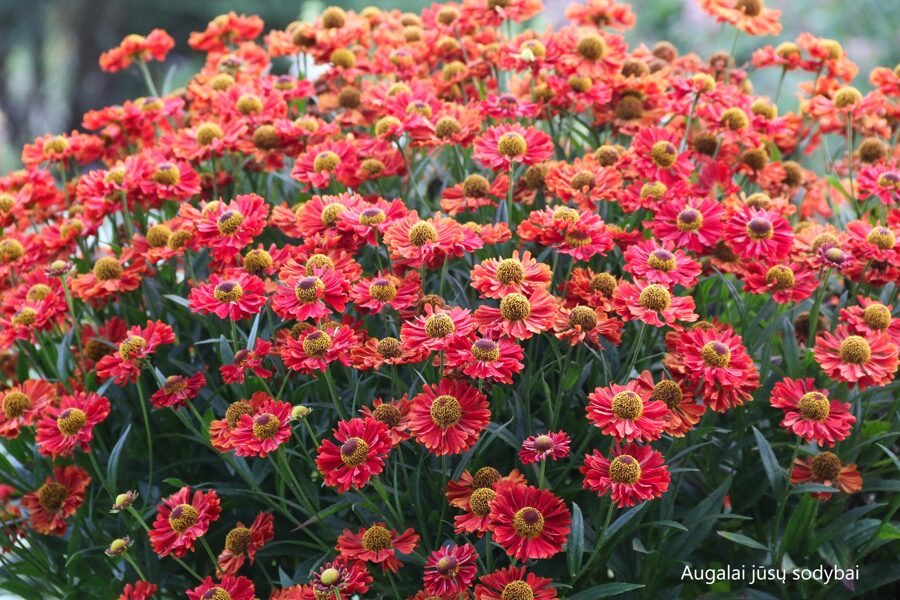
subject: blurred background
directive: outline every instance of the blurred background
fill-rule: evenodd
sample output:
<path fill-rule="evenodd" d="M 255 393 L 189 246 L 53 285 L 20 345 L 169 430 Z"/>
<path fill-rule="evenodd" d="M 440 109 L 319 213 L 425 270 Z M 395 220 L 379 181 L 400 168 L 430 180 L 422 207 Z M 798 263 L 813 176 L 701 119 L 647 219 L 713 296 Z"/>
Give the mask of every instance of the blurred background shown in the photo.
<path fill-rule="evenodd" d="M 216 15 L 229 11 L 260 14 L 268 28 L 283 28 L 292 20 L 313 18 L 327 5 L 335 4 L 357 10 L 374 3 L 383 9 L 417 10 L 430 3 L 415 0 L 261 0 L 21 0 L 0 0 L 0 173 L 19 167 L 20 146 L 45 133 L 68 131 L 78 126 L 85 110 L 119 103 L 127 98 L 145 94 L 143 83 L 134 69 L 114 74 L 101 73 L 97 61 L 101 52 L 115 45 L 128 33 L 146 34 L 155 27 L 165 28 L 178 43 L 164 66 L 153 63 L 155 79 L 169 78 L 170 88 L 182 84 L 196 68 L 201 57 L 186 45 L 189 32 L 202 29 Z M 802 30 L 839 40 L 862 71 L 855 85 L 865 90 L 868 71 L 878 64 L 893 66 L 900 62 L 900 0 L 766 0 L 766 6 L 783 10 L 784 33 L 778 38 L 749 39 L 744 35 L 738 46 L 738 56 L 747 59 L 756 46 L 795 38 Z M 645 42 L 648 46 L 664 38 L 675 42 L 683 52 L 694 51 L 705 57 L 715 51 L 730 48 L 734 30 L 726 31 L 698 9 L 692 0 L 635 0 L 631 3 L 638 17 L 638 27 L 626 34 L 630 43 Z M 539 30 L 562 21 L 569 0 L 545 0 L 545 16 L 530 25 Z"/>

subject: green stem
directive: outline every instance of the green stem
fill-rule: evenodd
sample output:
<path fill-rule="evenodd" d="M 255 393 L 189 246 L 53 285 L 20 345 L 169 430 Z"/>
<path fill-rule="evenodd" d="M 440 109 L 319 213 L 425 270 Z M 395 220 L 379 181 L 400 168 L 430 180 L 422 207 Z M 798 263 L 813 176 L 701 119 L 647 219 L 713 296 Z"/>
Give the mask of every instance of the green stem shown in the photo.
<path fill-rule="evenodd" d="M 140 579 L 147 582 L 147 579 L 138 565 L 134 559 L 125 552 L 122 556 L 132 567 L 135 571 Z"/>
<path fill-rule="evenodd" d="M 148 462 L 148 475 L 147 490 L 145 498 L 145 504 L 148 500 L 152 492 L 153 474 L 153 437 L 152 430 L 150 426 L 147 402 L 141 379 L 140 372 L 135 383 L 137 388 L 139 397 L 147 440 Z"/>
<path fill-rule="evenodd" d="M 602 530 L 595 543 L 595 548 L 587 562 L 581 570 L 572 581 L 573 586 L 576 581 L 577 581 L 586 573 L 599 554 L 603 546 L 603 542 L 610 523 L 615 506 L 611 498 L 610 499 L 608 509 Z"/>
<path fill-rule="evenodd" d="M 775 527 L 773 533 L 773 538 L 779 535 L 788 498 L 791 486 L 791 473 L 794 467 L 794 464 L 798 456 L 802 439 L 798 436 L 793 451 L 792 457 L 787 467 L 785 478 L 785 487 L 780 495 L 776 514 Z M 786 550 L 785 541 L 782 536 L 777 545 L 778 549 L 777 555 L 777 559 L 774 564 L 775 568 L 780 568 Z"/>
<path fill-rule="evenodd" d="M 327 384 L 331 398 L 339 415 L 342 420 L 349 420 L 349 415 L 346 410 L 340 397 L 337 392 L 333 378 L 329 367 L 322 371 Z"/>
<path fill-rule="evenodd" d="M 154 83 L 150 74 L 149 69 L 144 60 L 138 60 L 137 63 L 140 70 L 150 93 L 150 94 L 155 97 L 159 99 L 160 95 Z"/>

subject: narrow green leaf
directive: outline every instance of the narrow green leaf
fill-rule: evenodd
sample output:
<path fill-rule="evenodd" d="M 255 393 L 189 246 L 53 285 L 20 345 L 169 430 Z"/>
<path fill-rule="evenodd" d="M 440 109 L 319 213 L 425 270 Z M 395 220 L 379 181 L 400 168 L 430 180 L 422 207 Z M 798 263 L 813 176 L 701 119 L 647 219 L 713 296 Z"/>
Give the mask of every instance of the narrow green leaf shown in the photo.
<path fill-rule="evenodd" d="M 781 475 L 780 468 L 771 446 L 764 436 L 756 427 L 752 427 L 753 432 L 756 439 L 760 455 L 766 475 L 773 490 L 777 491 L 780 487 Z"/>
<path fill-rule="evenodd" d="M 131 429 L 131 424 L 129 424 L 119 438 L 109 455 L 107 462 L 107 480 L 113 493 L 119 493 L 117 477 L 120 458 Z"/>
<path fill-rule="evenodd" d="M 573 502 L 572 505 L 572 517 L 570 533 L 567 544 L 567 562 L 570 576 L 574 577 L 576 573 L 580 572 L 583 559 L 584 547 L 584 529 L 583 516 L 579 506 Z"/>
<path fill-rule="evenodd" d="M 728 540 L 741 545 L 760 550 L 767 551 L 768 549 L 766 546 L 748 536 L 738 533 L 719 530 L 716 534 Z"/>

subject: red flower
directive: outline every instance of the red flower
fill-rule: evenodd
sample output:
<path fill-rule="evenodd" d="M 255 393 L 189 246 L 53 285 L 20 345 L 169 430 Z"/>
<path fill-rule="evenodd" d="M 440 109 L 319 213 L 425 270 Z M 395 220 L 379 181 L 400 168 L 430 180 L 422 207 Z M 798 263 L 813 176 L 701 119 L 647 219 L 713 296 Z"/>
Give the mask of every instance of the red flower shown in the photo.
<path fill-rule="evenodd" d="M 377 313 L 383 310 L 387 305 L 398 311 L 406 309 L 415 303 L 419 296 L 421 288 L 421 279 L 417 271 L 409 271 L 402 279 L 396 276 L 388 274 L 382 274 L 370 279 L 362 279 L 354 285 L 350 291 L 351 299 L 357 307 L 366 312 Z"/>
<path fill-rule="evenodd" d="M 37 426 L 36 440 L 41 453 L 56 458 L 61 455 L 71 455 L 77 445 L 84 452 L 90 452 L 89 444 L 93 438 L 93 428 L 107 417 L 110 411 L 110 404 L 108 399 L 95 393 L 77 392 L 73 395 L 62 396 L 59 406 L 49 405 Z"/>
<path fill-rule="evenodd" d="M 155 408 L 172 407 L 176 409 L 190 400 L 196 397 L 198 392 L 206 383 L 205 376 L 201 373 L 197 373 L 190 377 L 186 377 L 179 375 L 174 375 L 167 377 L 164 385 L 152 395 L 150 399 Z"/>
<path fill-rule="evenodd" d="M 193 551 L 195 541 L 206 533 L 211 523 L 217 520 L 221 511 L 219 497 L 213 489 L 207 492 L 195 491 L 192 499 L 190 487 L 184 486 L 177 492 L 171 495 L 158 505 L 156 518 L 149 536 L 152 548 L 159 556 L 166 556 L 170 553 L 179 558 L 185 556 L 189 551 Z"/>
<path fill-rule="evenodd" d="M 219 368 L 225 383 L 243 383 L 245 376 L 247 370 L 251 370 L 256 376 L 262 379 L 267 379 L 271 376 L 273 372 L 262 367 L 262 361 L 268 355 L 272 345 L 268 340 L 257 339 L 253 350 L 245 349 L 238 350 L 234 355 L 234 359 L 232 365 L 224 365 Z"/>
<path fill-rule="evenodd" d="M 832 452 L 822 452 L 808 459 L 799 458 L 795 460 L 791 474 L 791 484 L 813 483 L 833 487 L 838 491 L 848 494 L 859 493 L 862 489 L 863 481 L 855 463 L 844 465 L 840 459 Z M 826 492 L 811 492 L 811 496 L 819 500 L 829 500 L 834 493 Z"/>
<path fill-rule="evenodd" d="M 460 340 L 456 346 L 447 350 L 446 365 L 453 369 L 461 369 L 463 373 L 474 379 L 492 379 L 502 383 L 513 384 L 512 374 L 522 370 L 525 366 L 521 361 L 524 355 L 521 347 L 512 340 L 505 338 L 500 338 L 495 341 L 487 338 L 480 338 L 471 343 L 467 340 Z"/>
<path fill-rule="evenodd" d="M 729 328 L 719 330 L 699 327 L 683 333 L 678 344 L 678 350 L 683 356 L 685 375 L 695 382 L 702 382 L 702 396 L 708 406 L 719 413 L 751 399 L 750 392 L 759 386 L 759 373 L 748 355 L 740 337 Z"/>
<path fill-rule="evenodd" d="M 361 528 L 357 534 L 345 528 L 338 538 L 336 548 L 341 555 L 349 559 L 363 561 L 367 563 L 380 564 L 384 571 L 397 572 L 402 563 L 397 557 L 398 554 L 408 555 L 412 553 L 419 541 L 420 537 L 411 527 L 400 534 L 394 529 L 388 530 L 383 523 L 377 522 L 367 528 Z"/>
<path fill-rule="evenodd" d="M 597 348 L 601 346 L 600 335 L 616 346 L 621 342 L 622 321 L 609 317 L 603 309 L 582 305 L 577 305 L 570 308 L 561 308 L 557 316 L 557 321 L 554 327 L 554 334 L 558 339 L 567 341 L 572 347 L 584 343 Z"/>
<path fill-rule="evenodd" d="M 143 580 L 139 580 L 133 584 L 126 584 L 123 589 L 117 600 L 148 600 L 158 591 L 158 586 Z"/>
<path fill-rule="evenodd" d="M 201 314 L 215 313 L 220 319 L 240 320 L 258 314 L 266 304 L 265 287 L 262 281 L 258 277 L 242 272 L 236 272 L 225 278 L 212 274 L 208 282 L 195 287 L 191 290 L 189 298 L 191 311 Z"/>
<path fill-rule="evenodd" d="M 404 346 L 410 349 L 425 349 L 435 351 L 443 351 L 469 338 L 475 327 L 475 323 L 470 315 L 470 310 L 454 307 L 446 310 L 427 303 L 424 307 L 424 313 L 404 322 L 401 328 L 400 334 Z"/>
<path fill-rule="evenodd" d="M 689 388 L 678 381 L 670 379 L 662 379 L 658 382 L 654 383 L 652 374 L 646 370 L 641 373 L 636 382 L 638 394 L 649 394 L 650 401 L 660 401 L 664 403 L 668 410 L 664 432 L 675 437 L 684 437 L 699 421 L 706 409 L 705 405 L 694 400 L 692 392 Z"/>
<path fill-rule="evenodd" d="M 481 164 L 495 171 L 508 171 L 516 164 L 533 165 L 542 162 L 550 157 L 553 151 L 553 143 L 549 135 L 533 127 L 525 128 L 517 123 L 489 127 L 482 135 L 475 139 L 473 146 L 473 158 Z"/>
<path fill-rule="evenodd" d="M 365 594 L 373 580 L 363 562 L 349 559 L 344 556 L 338 556 L 334 561 L 321 565 L 312 578 L 312 587 L 316 598 L 323 597 L 328 598 L 337 597 L 344 593 L 349 597 L 353 597 L 357 594 Z"/>
<path fill-rule="evenodd" d="M 283 319 L 294 319 L 300 321 L 312 318 L 318 320 L 328 316 L 332 311 L 343 312 L 346 305 L 349 283 L 336 270 L 312 267 L 306 276 L 289 279 L 286 286 L 279 286 L 272 299 L 272 310 Z"/>
<path fill-rule="evenodd" d="M 662 327 L 666 325 L 681 330 L 681 326 L 678 322 L 695 322 L 699 317 L 694 311 L 695 306 L 693 298 L 689 296 L 675 296 L 663 285 L 639 281 L 636 284 L 621 280 L 614 293 L 613 308 L 625 322 L 636 319 L 655 327 Z"/>
<path fill-rule="evenodd" d="M 640 502 L 659 497 L 667 491 L 671 477 L 662 455 L 648 446 L 643 446 L 633 443 L 623 448 L 616 446 L 608 459 L 595 449 L 591 455 L 586 455 L 584 464 L 580 469 L 585 478 L 583 486 L 602 496 L 611 493 L 611 499 L 620 508 L 634 505 Z"/>
<path fill-rule="evenodd" d="M 514 250 L 511 258 L 503 259 L 486 259 L 474 267 L 471 271 L 471 286 L 481 293 L 482 297 L 500 299 L 512 293 L 517 293 L 528 296 L 539 290 L 547 290 L 553 277 L 549 266 L 534 259 L 529 251 L 525 251 L 520 258 L 519 251 Z"/>
<path fill-rule="evenodd" d="M 700 252 L 714 247 L 724 234 L 724 225 L 722 221 L 723 207 L 712 198 L 681 198 L 668 202 L 664 202 L 655 207 L 656 213 L 653 220 L 645 223 L 657 238 L 665 242 L 670 242 L 676 247 L 695 252 Z"/>
<path fill-rule="evenodd" d="M 898 347 L 885 332 L 874 333 L 864 336 L 852 334 L 847 325 L 839 325 L 833 334 L 824 330 L 817 338 L 814 351 L 816 361 L 830 378 L 851 384 L 856 383 L 861 391 L 872 386 L 886 385 L 891 382 L 898 366 Z"/>
<path fill-rule="evenodd" d="M 515 292 L 506 295 L 501 299 L 499 308 L 483 305 L 475 311 L 475 320 L 481 333 L 486 336 L 497 337 L 504 335 L 518 339 L 526 339 L 552 328 L 556 320 L 558 308 L 555 298 L 544 290 L 535 290 L 531 297 Z"/>
<path fill-rule="evenodd" d="M 454 545 L 445 546 L 430 554 L 425 564 L 424 586 L 427 593 L 441 595 L 453 593 L 461 596 L 467 591 L 477 572 L 477 560 L 478 556 L 472 544 L 463 544 L 462 546 Z"/>
<path fill-rule="evenodd" d="M 521 449 L 518 455 L 520 461 L 524 464 L 529 464 L 549 459 L 553 460 L 557 460 L 568 457 L 570 453 L 570 446 L 571 440 L 565 431 L 549 432 L 535 436 L 530 436 L 523 441 Z"/>
<path fill-rule="evenodd" d="M 613 436 L 617 442 L 638 440 L 651 441 L 659 438 L 664 430 L 667 411 L 665 404 L 659 401 L 651 401 L 637 392 L 637 383 L 633 381 L 624 386 L 613 384 L 607 387 L 598 387 L 588 397 L 587 415 L 589 420 L 605 434 Z"/>
<path fill-rule="evenodd" d="M 235 575 L 247 559 L 252 566 L 255 559 L 255 554 L 274 538 L 274 519 L 271 513 L 259 513 L 249 527 L 238 521 L 236 526 L 226 535 L 224 551 L 218 555 L 218 566 L 225 575 Z"/>
<path fill-rule="evenodd" d="M 357 343 L 356 336 L 353 329 L 345 325 L 340 325 L 332 329 L 321 329 L 309 328 L 300 334 L 298 338 L 289 337 L 281 350 L 282 361 L 287 368 L 309 374 L 318 371 L 324 371 L 332 362 L 337 361 L 346 366 L 350 364 L 352 359 L 350 351 Z"/>
<path fill-rule="evenodd" d="M 638 278 L 643 279 L 651 283 L 661 284 L 669 288 L 677 284 L 686 287 L 692 287 L 696 282 L 701 270 L 700 263 L 691 259 L 683 252 L 666 243 L 659 244 L 653 240 L 647 240 L 626 248 L 625 254 L 625 264 L 623 269 Z"/>
<path fill-rule="evenodd" d="M 553 580 L 527 573 L 525 567 L 508 567 L 480 577 L 479 583 L 475 588 L 475 600 L 509 600 L 513 598 L 529 598 L 533 600 L 552 600 L 557 598 L 557 592 L 552 586 Z"/>
<path fill-rule="evenodd" d="M 791 250 L 793 243 L 794 233 L 789 222 L 780 213 L 762 208 L 753 208 L 745 206 L 731 217 L 726 223 L 725 237 L 732 251 L 740 257 L 749 260 L 759 260 L 780 261 L 787 257 Z"/>
<path fill-rule="evenodd" d="M 100 67 L 104 71 L 112 73 L 128 67 L 135 61 L 147 62 L 152 58 L 158 61 L 164 61 L 169 51 L 174 47 L 175 43 L 169 34 L 161 29 L 154 29 L 146 36 L 135 34 L 127 35 L 118 46 L 102 53 L 99 60 Z"/>
<path fill-rule="evenodd" d="M 894 340 L 900 339 L 900 318 L 892 317 L 893 307 L 890 303 L 886 305 L 867 297 L 857 296 L 858 305 L 841 308 L 839 315 L 840 321 L 847 323 L 849 328 L 852 332 L 864 337 L 872 334 L 876 335 L 881 332 L 885 332 Z"/>
<path fill-rule="evenodd" d="M 200 585 L 186 592 L 189 600 L 218 600 L 223 597 L 232 600 L 255 600 L 255 589 L 251 580 L 242 576 L 223 575 L 218 583 L 211 577 L 205 578 Z"/>
<path fill-rule="evenodd" d="M 380 397 L 373 400 L 372 406 L 363 406 L 360 411 L 364 417 L 370 417 L 387 425 L 390 429 L 393 447 L 410 438 L 409 425 L 409 414 L 411 403 L 404 394 L 401 398 L 384 402 Z"/>
<path fill-rule="evenodd" d="M 211 421 L 209 427 L 210 443 L 220 452 L 227 452 L 233 448 L 232 433 L 239 423 L 241 416 L 245 415 L 255 415 L 261 405 L 272 398 L 266 392 L 256 392 L 247 400 L 240 400 L 229 405 L 223 419 L 216 419 Z"/>
<path fill-rule="evenodd" d="M 350 187 L 357 183 L 356 173 L 359 163 L 355 146 L 349 142 L 342 140 L 324 142 L 310 147 L 298 157 L 291 172 L 291 177 L 304 184 L 304 189 L 308 189 L 310 185 L 316 188 L 327 188 L 332 181 L 332 177 L 338 182 Z"/>
<path fill-rule="evenodd" d="M 483 246 L 481 239 L 473 232 L 465 228 L 456 221 L 437 213 L 426 219 L 420 218 L 416 210 L 412 210 L 403 218 L 396 221 L 385 231 L 384 240 L 395 266 L 400 265 L 418 269 L 423 266 L 437 267 L 450 257 L 457 257 Z"/>
<path fill-rule="evenodd" d="M 548 558 L 561 551 L 565 544 L 570 529 L 571 515 L 563 501 L 548 491 L 526 485 L 504 484 L 497 487 L 496 497 L 490 502 L 490 517 L 494 541 L 506 550 L 511 557 L 521 561 Z"/>
<path fill-rule="evenodd" d="M 213 258 L 225 263 L 238 255 L 241 250 L 252 242 L 254 237 L 260 234 L 265 229 L 269 208 L 265 200 L 256 194 L 239 195 L 227 204 L 221 201 L 213 201 L 205 206 L 201 216 L 195 224 L 197 234 L 196 239 L 201 246 L 209 248 Z"/>
<path fill-rule="evenodd" d="M 46 478 L 45 483 L 36 491 L 24 495 L 21 500 L 21 505 L 28 510 L 29 523 L 39 534 L 63 536 L 67 529 L 66 518 L 72 515 L 84 503 L 85 491 L 92 480 L 86 471 L 74 465 L 61 467 L 54 467 L 52 476 Z"/>
<path fill-rule="evenodd" d="M 52 383 L 42 380 L 35 380 L 29 379 L 21 384 L 0 392 L 0 436 L 12 439 L 17 438 L 21 428 L 32 426 L 44 412 L 47 406 L 56 399 L 56 391 Z"/>
<path fill-rule="evenodd" d="M 771 293 L 774 301 L 784 304 L 801 301 L 810 297 L 819 283 L 816 279 L 815 273 L 802 265 L 796 263 L 768 265 L 758 262 L 751 262 L 747 264 L 744 276 L 744 290 L 759 294 L 764 293 Z"/>
<path fill-rule="evenodd" d="M 160 345 L 175 343 L 175 336 L 171 327 L 161 321 L 148 321 L 146 327 L 134 326 L 128 330 L 128 336 L 119 344 L 118 353 L 107 355 L 100 359 L 96 366 L 97 375 L 102 378 L 114 377 L 117 385 L 122 385 L 129 381 L 136 381 L 141 369 Z"/>
<path fill-rule="evenodd" d="M 257 409 L 254 414 L 242 414 L 231 433 L 231 444 L 237 456 L 256 456 L 262 458 L 273 452 L 291 437 L 291 426 L 290 422 L 292 406 L 286 402 L 270 399 L 266 399 Z"/>
<path fill-rule="evenodd" d="M 316 464 L 327 485 L 337 488 L 338 492 L 343 493 L 352 487 L 357 489 L 366 485 L 371 477 L 383 471 L 385 459 L 392 447 L 391 435 L 387 425 L 372 418 L 355 418 L 348 421 L 340 421 L 333 434 L 340 446 L 329 440 L 324 440 L 318 450 Z"/>
<path fill-rule="evenodd" d="M 772 406 L 784 410 L 786 416 L 780 425 L 786 429 L 804 438 L 808 442 L 814 439 L 820 445 L 834 446 L 836 442 L 845 439 L 849 434 L 856 419 L 849 411 L 850 405 L 836 400 L 829 400 L 825 391 L 814 388 L 814 378 L 796 379 L 786 378 L 773 386 L 770 399 Z"/>
<path fill-rule="evenodd" d="M 410 413 L 410 430 L 418 442 L 422 444 L 435 455 L 458 454 L 470 449 L 477 441 L 481 433 L 488 424 L 490 419 L 487 397 L 463 381 L 443 379 L 436 385 L 425 385 L 422 392 L 413 398 Z"/>

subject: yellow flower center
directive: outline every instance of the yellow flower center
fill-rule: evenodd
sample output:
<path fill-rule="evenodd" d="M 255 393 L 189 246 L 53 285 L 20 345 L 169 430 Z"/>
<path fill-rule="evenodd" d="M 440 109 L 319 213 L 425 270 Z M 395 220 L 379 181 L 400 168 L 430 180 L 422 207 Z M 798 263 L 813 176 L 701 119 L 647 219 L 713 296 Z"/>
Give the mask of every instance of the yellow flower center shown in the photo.
<path fill-rule="evenodd" d="M 669 307 L 671 303 L 671 294 L 666 288 L 658 284 L 652 284 L 643 289 L 639 297 L 639 302 L 642 307 L 657 312 L 663 311 Z"/>
<path fill-rule="evenodd" d="M 217 220 L 217 230 L 223 235 L 232 235 L 237 231 L 244 220 L 244 216 L 239 211 L 233 210 L 227 210 L 220 215 Z"/>
<path fill-rule="evenodd" d="M 376 352 L 385 359 L 398 358 L 403 354 L 401 342 L 397 339 L 392 337 L 387 337 L 380 340 L 379 341 L 376 346 Z"/>
<path fill-rule="evenodd" d="M 433 422 L 441 428 L 446 429 L 456 424 L 462 418 L 462 408 L 460 402 L 456 397 L 449 395 L 440 395 L 434 399 L 430 408 L 431 417 Z"/>
<path fill-rule="evenodd" d="M 750 238 L 756 241 L 770 239 L 774 236 L 774 232 L 772 224 L 770 220 L 764 217 L 754 217 L 746 224 L 746 231 Z"/>
<path fill-rule="evenodd" d="M 673 271 L 677 266 L 675 256 L 670 252 L 663 249 L 657 249 L 650 253 L 648 260 L 648 265 L 657 270 L 667 272 Z"/>
<path fill-rule="evenodd" d="M 437 314 L 433 314 L 426 319 L 424 329 L 429 338 L 435 339 L 439 338 L 443 338 L 455 332 L 456 327 L 452 319 L 449 315 L 442 313 Z"/>
<path fill-rule="evenodd" d="M 359 219 L 359 223 L 371 227 L 383 223 L 386 219 L 386 215 L 382 209 L 373 207 L 374 208 L 367 208 L 360 213 Z"/>
<path fill-rule="evenodd" d="M 830 413 L 830 402 L 826 396 L 818 392 L 810 392 L 803 395 L 798 402 L 798 407 L 801 413 L 806 419 L 820 421 L 826 420 Z"/>
<path fill-rule="evenodd" d="M 795 283 L 795 276 L 793 270 L 787 266 L 783 265 L 775 265 L 769 269 L 766 275 L 766 282 L 777 290 L 787 290 L 793 288 Z"/>
<path fill-rule="evenodd" d="M 890 326 L 892 319 L 891 312 L 885 305 L 878 303 L 872 303 L 863 310 L 863 319 L 867 326 L 875 330 L 881 331 L 885 330 Z"/>
<path fill-rule="evenodd" d="M 375 419 L 393 428 L 400 424 L 402 417 L 400 410 L 394 405 L 383 403 L 374 409 L 373 414 Z"/>
<path fill-rule="evenodd" d="M 346 208 L 342 203 L 331 203 L 324 207 L 321 213 L 321 220 L 323 224 L 330 227 L 335 225 L 339 218 Z"/>
<path fill-rule="evenodd" d="M 624 454 L 614 458 L 610 463 L 609 470 L 609 475 L 611 480 L 616 483 L 633 485 L 639 481 L 641 474 L 641 468 L 639 463 L 634 457 Z"/>
<path fill-rule="evenodd" d="M 635 392 L 630 390 L 625 390 L 614 395 L 611 404 L 611 409 L 614 415 L 620 419 L 633 420 L 638 418 L 642 415 L 644 408 L 643 399 Z"/>
<path fill-rule="evenodd" d="M 2 407 L 3 414 L 10 419 L 21 417 L 28 410 L 32 407 L 32 400 L 26 395 L 19 391 L 12 391 L 7 393 L 3 400 Z"/>
<path fill-rule="evenodd" d="M 396 285 L 391 281 L 387 279 L 376 279 L 369 287 L 369 293 L 371 297 L 382 302 L 389 302 L 395 299 L 398 291 Z"/>
<path fill-rule="evenodd" d="M 374 525 L 366 530 L 362 537 L 362 544 L 365 549 L 371 552 L 376 552 L 388 549 L 392 547 L 392 537 L 390 532 L 385 527 L 378 525 Z"/>
<path fill-rule="evenodd" d="M 839 354 L 842 361 L 853 364 L 860 365 L 866 364 L 871 358 L 872 351 L 868 342 L 862 336 L 851 335 L 842 342 L 839 348 Z"/>
<path fill-rule="evenodd" d="M 225 543 L 225 548 L 233 553 L 237 555 L 242 555 L 250 546 L 252 539 L 252 534 L 249 528 L 243 527 L 236 527 L 229 532 L 226 536 Z"/>
<path fill-rule="evenodd" d="M 178 504 L 171 512 L 169 518 L 169 524 L 174 531 L 180 534 L 186 531 L 197 523 L 199 516 L 198 510 L 189 504 Z"/>
<path fill-rule="evenodd" d="M 651 401 L 662 401 L 671 409 L 679 406 L 683 398 L 683 392 L 680 385 L 676 382 L 672 380 L 662 380 L 655 385 L 650 397 Z"/>
<path fill-rule="evenodd" d="M 421 247 L 428 243 L 435 243 L 438 239 L 438 234 L 436 228 L 430 223 L 426 221 L 419 221 L 411 227 L 408 233 L 408 241 L 416 247 Z"/>
<path fill-rule="evenodd" d="M 300 279 L 295 287 L 295 296 L 297 300 L 306 303 L 312 303 L 317 301 L 321 292 L 326 288 L 321 279 L 315 276 L 309 276 Z"/>
<path fill-rule="evenodd" d="M 527 150 L 527 143 L 524 137 L 520 134 L 516 132 L 506 132 L 499 137 L 497 144 L 497 151 L 507 157 L 516 157 L 524 155 Z"/>
<path fill-rule="evenodd" d="M 473 477 L 473 486 L 475 489 L 490 488 L 502 478 L 499 472 L 494 467 L 483 467 L 477 471 Z"/>
<path fill-rule="evenodd" d="M 253 434 L 258 439 L 271 439 L 277 434 L 280 428 L 281 424 L 279 419 L 270 413 L 264 413 L 253 418 Z"/>
<path fill-rule="evenodd" d="M 581 38 L 577 45 L 577 53 L 583 58 L 591 62 L 595 62 L 603 57 L 606 53 L 607 49 L 605 41 L 600 35 L 594 34 L 590 34 Z"/>
<path fill-rule="evenodd" d="M 523 281 L 525 275 L 525 271 L 521 262 L 515 259 L 509 258 L 501 261 L 498 265 L 496 271 L 496 277 L 501 283 L 506 284 L 519 283 Z"/>
<path fill-rule="evenodd" d="M 498 360 L 500 356 L 499 346 L 491 340 L 485 339 L 480 339 L 472 344 L 471 349 L 472 354 L 478 361 L 485 362 L 492 362 Z"/>
<path fill-rule="evenodd" d="M 239 301 L 243 296 L 244 292 L 242 286 L 238 283 L 234 281 L 226 281 L 218 284 L 215 288 L 213 294 L 218 301 L 225 303 L 230 303 Z"/>
<path fill-rule="evenodd" d="M 214 140 L 224 138 L 224 133 L 220 126 L 211 122 L 205 122 L 196 129 L 196 140 L 199 145 L 204 146 L 211 144 Z"/>
<path fill-rule="evenodd" d="M 659 141 L 654 144 L 651 149 L 651 158 L 656 165 L 662 168 L 668 168 L 674 164 L 678 155 L 676 147 L 671 142 L 665 141 Z"/>
<path fill-rule="evenodd" d="M 259 274 L 264 272 L 268 269 L 272 267 L 274 263 L 272 257 L 269 252 L 261 249 L 253 249 L 246 254 L 243 260 L 243 265 L 245 270 L 252 274 Z"/>
<path fill-rule="evenodd" d="M 87 421 L 85 413 L 81 410 L 77 408 L 67 408 L 60 413 L 57 419 L 57 426 L 59 431 L 66 436 L 72 436 L 78 434 L 85 425 Z"/>
<path fill-rule="evenodd" d="M 470 198 L 474 198 L 486 196 L 490 190 L 490 184 L 486 178 L 480 175 L 474 174 L 469 176 L 463 181 L 462 189 L 464 196 Z"/>
<path fill-rule="evenodd" d="M 142 336 L 132 335 L 119 344 L 119 351 L 120 357 L 124 360 L 132 360 L 141 350 L 147 346 L 147 342 Z"/>
<path fill-rule="evenodd" d="M 544 517 L 538 509 L 526 506 L 516 512 L 513 518 L 513 526 L 517 534 L 521 537 L 529 539 L 533 539 L 539 536 L 544 528 Z"/>
<path fill-rule="evenodd" d="M 729 366 L 731 358 L 731 351 L 728 346 L 718 341 L 711 341 L 704 345 L 701 351 L 701 355 L 706 365 L 715 368 L 723 368 Z"/>
<path fill-rule="evenodd" d="M 490 502 L 496 497 L 496 493 L 491 487 L 485 487 L 474 490 L 469 499 L 469 505 L 471 512 L 477 516 L 487 516 L 490 512 Z"/>
<path fill-rule="evenodd" d="M 505 585 L 501 593 L 501 600 L 534 600 L 534 592 L 532 587 L 526 582 L 521 580 L 513 581 Z"/>
<path fill-rule="evenodd" d="M 341 163 L 341 159 L 335 152 L 326 150 L 319 153 L 314 159 L 313 164 L 313 168 L 315 172 L 332 171 Z"/>
<path fill-rule="evenodd" d="M 51 513 L 55 513 L 59 511 L 68 496 L 68 490 L 64 485 L 54 482 L 44 484 L 40 487 L 37 493 L 37 497 L 40 505 L 46 510 Z"/>
<path fill-rule="evenodd" d="M 95 264 L 92 271 L 96 278 L 101 281 L 109 281 L 119 279 L 122 275 L 124 269 L 117 259 L 110 257 L 105 257 L 99 259 Z"/>
<path fill-rule="evenodd" d="M 885 227 L 874 227 L 867 236 L 867 241 L 880 249 L 885 250 L 892 249 L 896 243 L 896 236 L 892 230 Z"/>
<path fill-rule="evenodd" d="M 531 303 L 524 295 L 517 293 L 512 293 L 505 296 L 500 303 L 500 312 L 503 318 L 510 321 L 520 321 L 531 315 Z"/>
<path fill-rule="evenodd" d="M 596 313 L 593 309 L 588 306 L 575 306 L 570 312 L 568 318 L 568 323 L 570 327 L 574 327 L 579 326 L 583 330 L 587 331 L 591 330 L 597 325 L 598 321 Z"/>
<path fill-rule="evenodd" d="M 332 338 L 325 332 L 320 330 L 312 332 L 303 339 L 303 350 L 308 356 L 315 357 L 322 357 L 332 346 Z"/>

